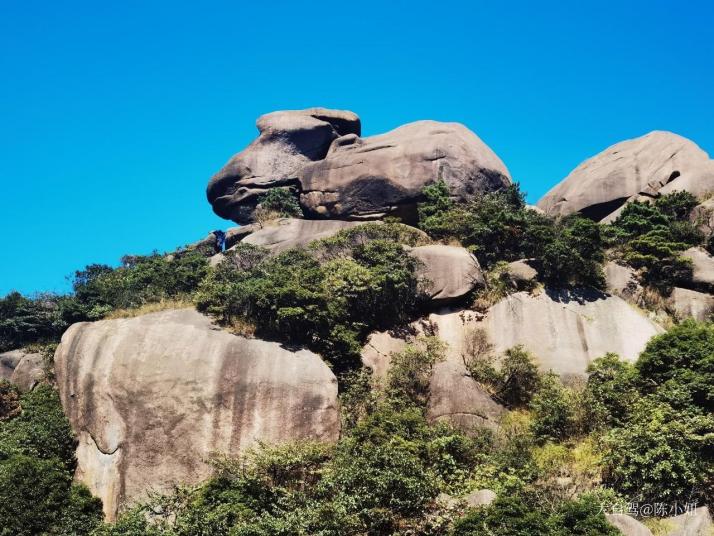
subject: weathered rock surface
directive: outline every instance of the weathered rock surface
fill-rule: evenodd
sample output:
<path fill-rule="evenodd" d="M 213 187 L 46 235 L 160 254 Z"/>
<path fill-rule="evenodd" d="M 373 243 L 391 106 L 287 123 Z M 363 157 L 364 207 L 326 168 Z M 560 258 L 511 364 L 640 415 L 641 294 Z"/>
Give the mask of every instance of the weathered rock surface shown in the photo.
<path fill-rule="evenodd" d="M 678 190 L 686 190 L 696 195 L 701 195 L 714 189 L 714 163 L 704 151 L 691 141 L 670 132 L 654 131 L 644 136 L 618 143 L 582 163 L 538 202 L 538 206 L 551 216 L 562 216 L 577 212 L 599 221 L 612 219 L 616 211 L 629 200 L 636 199 L 641 196 L 652 197 Z"/>
<path fill-rule="evenodd" d="M 483 287 L 485 283 L 484 277 L 476 257 L 463 247 L 436 244 L 416 247 L 410 249 L 410 254 L 421 263 L 417 271 L 419 276 L 427 281 L 422 291 L 428 294 L 432 301 L 443 304 L 459 299 L 478 287 Z"/>
<path fill-rule="evenodd" d="M 710 514 L 708 508 L 704 506 L 674 517 L 667 518 L 666 522 L 671 528 L 666 532 L 666 536 L 710 536 L 714 531 L 714 525 Z"/>
<path fill-rule="evenodd" d="M 652 532 L 646 526 L 629 515 L 623 514 L 604 514 L 610 524 L 616 528 L 625 536 L 652 536 Z"/>
<path fill-rule="evenodd" d="M 293 218 L 280 218 L 246 235 L 240 242 L 247 243 L 267 248 L 275 254 L 292 248 L 306 245 L 312 241 L 333 236 L 344 229 L 359 225 L 363 222 L 332 220 L 309 220 Z"/>
<path fill-rule="evenodd" d="M 16 385 L 22 393 L 30 391 L 45 378 L 44 360 L 41 354 L 28 352 L 21 350 L 14 350 L 0 354 L 0 379 L 5 379 Z"/>
<path fill-rule="evenodd" d="M 710 290 L 714 290 L 714 258 L 705 249 L 698 247 L 693 247 L 682 253 L 682 257 L 690 259 L 692 263 L 693 272 L 692 277 L 692 282 L 695 287 Z"/>
<path fill-rule="evenodd" d="M 336 378 L 318 355 L 305 350 L 289 351 L 276 343 L 239 337 L 214 328 L 209 319 L 191 309 L 164 311 L 134 318 L 74 324 L 65 334 L 55 356 L 55 371 L 63 405 L 79 440 L 77 477 L 102 499 L 106 515 L 112 519 L 121 505 L 142 497 L 147 490 L 165 490 L 175 483 L 191 483 L 206 478 L 210 472 L 205 460 L 214 452 L 235 455 L 259 441 L 276 442 L 306 438 L 328 441 L 336 440 L 339 430 Z"/>
<path fill-rule="evenodd" d="M 276 112 L 261 117 L 256 123 L 261 135 L 243 151 L 234 156 L 210 181 L 206 196 L 218 215 L 242 223 L 250 222 L 259 196 L 271 188 L 290 188 L 297 196 L 307 218 L 376 219 L 388 213 L 400 215 L 408 222 L 416 217 L 415 204 L 420 198 L 423 187 L 440 179 L 445 180 L 454 199 L 466 200 L 485 192 L 496 190 L 510 184 L 510 176 L 504 164 L 476 135 L 460 124 L 423 121 L 408 124 L 382 135 L 360 138 L 360 125 L 358 117 L 350 112 L 319 109 Z"/>
<path fill-rule="evenodd" d="M 664 330 L 621 298 L 590 290 L 573 291 L 572 292 L 547 290 L 537 295 L 521 292 L 509 295 L 490 308 L 481 324 L 497 353 L 520 344 L 532 352 L 541 369 L 554 371 L 562 375 L 583 375 L 592 361 L 608 352 L 616 353 L 625 360 L 634 361 L 652 336 Z"/>
<path fill-rule="evenodd" d="M 639 298 L 642 291 L 642 287 L 637 279 L 635 271 L 631 268 L 617 263 L 613 261 L 609 261 L 604 265 L 604 270 L 607 292 L 631 302 L 636 302 Z"/>
<path fill-rule="evenodd" d="M 537 282 L 538 272 L 530 259 L 522 259 L 508 263 L 506 270 L 508 276 L 514 287 L 518 289 L 526 289 L 532 287 Z"/>
<path fill-rule="evenodd" d="M 695 207 L 690 214 L 690 220 L 705 237 L 708 238 L 714 235 L 714 197 L 707 199 Z"/>
<path fill-rule="evenodd" d="M 208 199 L 219 216 L 242 223 L 249 222 L 260 195 L 275 187 L 297 187 L 299 172 L 310 161 L 324 159 L 333 141 L 339 137 L 351 134 L 358 136 L 362 133 L 359 118 L 351 112 L 316 108 L 302 110 L 278 111 L 261 116 L 255 123 L 261 135 L 245 149 L 231 158 L 228 163 L 210 180 L 207 190 Z"/>
<path fill-rule="evenodd" d="M 489 489 L 480 489 L 472 492 L 468 494 L 463 498 L 469 507 L 473 507 L 488 506 L 497 498 L 497 494 L 493 491 Z"/>
<path fill-rule="evenodd" d="M 301 175 L 301 204 L 308 215 L 336 218 L 361 217 L 378 217 L 390 213 L 400 214 L 406 222 L 415 220 L 415 204 L 420 198 L 423 187 L 440 179 L 445 181 L 453 197 L 459 200 L 466 200 L 485 192 L 494 191 L 510 184 L 510 176 L 504 164 L 476 135 L 460 124 L 429 121 L 418 121 L 398 128 L 385 134 L 362 139 L 355 136 L 349 136 L 335 140 L 325 159 L 314 162 L 305 167 Z"/>
<path fill-rule="evenodd" d="M 427 416 L 431 421 L 444 420 L 465 430 L 478 426 L 494 426 L 506 409 L 499 404 L 469 376 L 463 360 L 463 353 L 468 342 L 468 325 L 474 321 L 474 314 L 469 311 L 460 311 L 446 308 L 430 315 L 424 320 L 413 323 L 409 329 L 400 334 L 392 334 L 384 332 L 373 334 L 362 352 L 362 362 L 371 368 L 377 381 L 384 378 L 389 370 L 391 354 L 402 350 L 406 344 L 421 334 L 427 333 L 436 335 L 447 344 L 445 359 L 435 365 L 430 384 L 430 398 L 427 410 Z"/>
<path fill-rule="evenodd" d="M 668 307 L 677 318 L 681 320 L 688 318 L 693 318 L 699 321 L 706 321 L 714 310 L 714 295 L 683 288 L 674 288 L 667 300 Z"/>

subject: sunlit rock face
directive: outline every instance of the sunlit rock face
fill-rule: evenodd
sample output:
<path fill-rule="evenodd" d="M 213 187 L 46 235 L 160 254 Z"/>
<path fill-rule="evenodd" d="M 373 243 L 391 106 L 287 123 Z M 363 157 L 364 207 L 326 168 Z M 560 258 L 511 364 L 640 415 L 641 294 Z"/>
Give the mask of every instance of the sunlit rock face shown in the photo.
<path fill-rule="evenodd" d="M 79 440 L 77 478 L 102 500 L 107 517 L 112 520 L 121 506 L 143 498 L 148 490 L 165 491 L 177 483 L 192 484 L 209 477 L 210 468 L 206 461 L 214 452 L 235 456 L 260 441 L 272 443 L 303 439 L 335 442 L 339 433 L 336 377 L 318 355 L 306 350 L 287 350 L 277 343 L 239 337 L 215 328 L 208 318 L 191 309 L 163 311 L 134 318 L 74 324 L 65 334 L 55 356 L 55 370 L 63 407 Z"/>
<path fill-rule="evenodd" d="M 714 163 L 707 154 L 692 141 L 671 132 L 655 131 L 644 136 L 615 144 L 580 164 L 561 182 L 553 188 L 538 202 L 537 206 L 552 216 L 563 216 L 577 212 L 598 221 L 613 221 L 624 204 L 631 200 L 651 198 L 678 190 L 687 190 L 698 197 L 714 190 Z"/>
<path fill-rule="evenodd" d="M 229 161 L 208 183 L 207 197 L 217 215 L 241 223 L 249 223 L 262 194 L 273 188 L 287 188 L 296 196 L 307 218 L 377 219 L 389 214 L 400 216 L 406 222 L 416 221 L 416 201 L 421 199 L 423 187 L 443 179 L 454 199 L 463 201 L 511 184 L 510 175 L 502 161 L 476 135 L 461 124 L 430 121 L 419 121 L 402 126 L 384 134 L 364 138 L 360 137 L 360 119 L 351 112 L 316 108 L 306 110 L 273 112 L 258 119 L 259 137 Z"/>

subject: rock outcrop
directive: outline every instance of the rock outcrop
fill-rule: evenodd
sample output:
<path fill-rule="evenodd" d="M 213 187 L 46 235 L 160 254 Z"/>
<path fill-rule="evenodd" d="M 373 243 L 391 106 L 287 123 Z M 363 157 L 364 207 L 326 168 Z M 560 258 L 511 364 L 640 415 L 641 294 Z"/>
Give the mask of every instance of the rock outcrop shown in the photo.
<path fill-rule="evenodd" d="M 306 350 L 290 351 L 276 343 L 238 337 L 215 328 L 208 318 L 191 309 L 165 311 L 134 318 L 74 324 L 64 335 L 55 357 L 55 370 L 62 403 L 79 440 L 77 478 L 102 500 L 107 518 L 112 519 L 121 505 L 141 497 L 149 490 L 165 491 L 176 483 L 194 483 L 206 478 L 210 471 L 205 461 L 214 451 L 234 456 L 260 441 L 273 442 L 302 439 L 335 441 L 339 432 L 336 378 L 320 357 Z"/>
<path fill-rule="evenodd" d="M 244 150 L 233 157 L 210 181 L 207 191 L 208 199 L 219 216 L 241 223 L 250 223 L 260 196 L 272 188 L 288 188 L 295 193 L 307 218 L 364 219 L 377 219 L 387 214 L 399 215 L 408 223 L 416 218 L 415 205 L 420 198 L 423 187 L 438 180 L 445 180 L 455 200 L 466 200 L 485 192 L 496 190 L 510 184 L 510 176 L 503 162 L 473 133 L 461 124 L 420 121 L 408 124 L 382 135 L 361 138 L 359 117 L 350 112 L 320 109 L 276 112 L 258 118 L 259 137 Z"/>
<path fill-rule="evenodd" d="M 462 247 L 435 244 L 416 247 L 409 250 L 410 254 L 419 261 L 418 276 L 425 282 L 422 291 L 428 294 L 431 300 L 438 304 L 445 304 L 463 297 L 476 288 L 484 286 L 485 280 L 479 264 L 475 256 Z"/>
<path fill-rule="evenodd" d="M 268 249 L 273 253 L 278 253 L 292 248 L 304 246 L 312 241 L 333 236 L 342 230 L 359 225 L 363 222 L 334 220 L 309 220 L 294 218 L 279 218 L 260 227 L 253 225 L 245 226 L 251 228 L 236 240 L 235 234 L 231 234 L 231 247 L 236 244 L 242 242 L 264 247 Z"/>
<path fill-rule="evenodd" d="M 651 337 L 664 330 L 621 298 L 591 290 L 567 291 L 547 290 L 537 295 L 521 292 L 509 295 L 490 308 L 480 326 L 487 334 L 497 353 L 517 345 L 522 345 L 534 355 L 541 369 L 554 371 L 563 376 L 573 375 L 582 376 L 592 361 L 608 352 L 615 352 L 622 358 L 633 363 Z"/>
<path fill-rule="evenodd" d="M 642 288 L 637 278 L 635 270 L 627 266 L 609 260 L 604 266 L 604 270 L 607 292 L 620 297 L 630 302 L 637 302 L 641 296 Z"/>
<path fill-rule="evenodd" d="M 714 525 L 710 514 L 708 508 L 704 506 L 682 514 L 665 519 L 668 529 L 665 536 L 710 536 L 714 531 Z"/>
<path fill-rule="evenodd" d="M 5 379 L 16 385 L 21 392 L 31 391 L 36 385 L 45 379 L 44 359 L 41 354 L 19 350 L 14 350 L 0 354 L 0 379 Z"/>
<path fill-rule="evenodd" d="M 649 198 L 679 190 L 685 190 L 697 195 L 702 195 L 714 189 L 714 163 L 704 151 L 691 141 L 670 132 L 654 131 L 644 136 L 618 143 L 582 163 L 540 200 L 536 205 L 552 216 L 563 216 L 578 212 L 597 221 L 609 221 L 615 217 L 619 208 L 627 202 L 644 196 Z"/>
<path fill-rule="evenodd" d="M 668 307 L 677 319 L 682 320 L 689 318 L 693 318 L 699 321 L 706 321 L 714 310 L 714 297 L 710 294 L 682 288 L 673 288 L 667 300 Z"/>
<path fill-rule="evenodd" d="M 709 291 L 714 289 L 714 258 L 705 249 L 698 247 L 693 247 L 683 252 L 681 256 L 691 260 L 693 272 L 692 275 L 692 283 L 695 288 L 701 289 Z"/>
<path fill-rule="evenodd" d="M 649 528 L 629 515 L 623 514 L 605 514 L 607 521 L 621 532 L 625 536 L 653 536 Z"/>

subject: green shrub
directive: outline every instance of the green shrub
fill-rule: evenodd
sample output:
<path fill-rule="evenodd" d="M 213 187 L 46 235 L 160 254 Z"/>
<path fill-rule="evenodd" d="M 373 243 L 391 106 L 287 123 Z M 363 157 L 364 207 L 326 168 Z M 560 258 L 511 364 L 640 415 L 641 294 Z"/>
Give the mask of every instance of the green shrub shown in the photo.
<path fill-rule="evenodd" d="M 646 503 L 669 502 L 685 502 L 711 496 L 711 480 L 714 475 L 712 456 L 714 449 L 714 417 L 710 414 L 678 410 L 651 397 L 647 397 L 635 404 L 631 417 L 626 424 L 611 431 L 608 437 L 608 452 L 605 458 L 605 482 L 632 500 Z"/>
<path fill-rule="evenodd" d="M 266 193 L 259 196 L 258 200 L 260 208 L 264 210 L 276 213 L 280 216 L 285 217 L 303 217 L 303 212 L 294 194 L 290 189 L 282 188 L 271 188 Z"/>
<path fill-rule="evenodd" d="M 23 296 L 17 292 L 12 292 L 0 300 L 0 352 L 22 347 L 30 344 L 57 340 L 67 326 L 61 316 L 61 298 L 51 294 L 41 294 L 32 299 Z"/>
<path fill-rule="evenodd" d="M 487 390 L 495 400 L 511 408 L 523 407 L 528 404 L 540 386 L 540 375 L 532 356 L 520 345 L 509 349 L 497 360 L 488 347 L 483 347 L 483 343 L 472 338 L 464 356 L 464 361 L 470 376 Z M 479 337 L 478 332 L 473 335 Z"/>
<path fill-rule="evenodd" d="M 620 532 L 608 523 L 597 502 L 586 495 L 577 500 L 566 501 L 554 512 L 549 512 L 541 506 L 533 506 L 519 497 L 499 497 L 489 507 L 472 509 L 461 519 L 456 522 L 451 536 L 618 536 Z"/>
<path fill-rule="evenodd" d="M 375 240 L 350 247 L 350 255 L 318 261 L 313 253 L 305 250 L 290 250 L 274 257 L 261 259 L 248 270 L 236 269 L 234 260 L 221 264 L 202 285 L 197 300 L 198 309 L 210 313 L 229 323 L 233 318 L 244 318 L 256 325 L 259 335 L 297 344 L 303 344 L 316 351 L 338 366 L 338 371 L 355 365 L 362 345 L 369 332 L 405 323 L 418 307 L 416 261 L 398 244 L 384 240 Z M 233 255 L 243 255 L 241 249 Z"/>
<path fill-rule="evenodd" d="M 46 534 L 61 536 L 79 536 L 88 534 L 101 522 L 101 502 L 90 495 L 86 488 L 71 485 L 75 463 L 74 452 L 75 443 L 69 425 L 62 411 L 56 392 L 46 385 L 40 385 L 34 390 L 22 396 L 20 400 L 21 412 L 17 415 L 0 422 L 0 535 L 15 536 Z"/>
<path fill-rule="evenodd" d="M 663 334 L 654 337 L 649 341 L 636 364 L 640 392 L 652 394 L 663 392 L 663 388 L 681 391 L 686 399 L 697 408 L 707 412 L 714 411 L 714 326 L 710 323 L 699 323 L 692 320 L 687 320 Z"/>
<path fill-rule="evenodd" d="M 535 437 L 541 441 L 561 441 L 569 437 L 577 430 L 576 409 L 576 396 L 573 391 L 562 384 L 559 377 L 553 373 L 548 373 L 543 376 L 537 393 L 533 396 L 529 406 L 533 416 L 532 429 Z"/>
<path fill-rule="evenodd" d="M 589 418 L 589 429 L 621 425 L 627 420 L 630 411 L 639 394 L 636 389 L 636 371 L 633 365 L 622 360 L 615 354 L 609 353 L 595 360 L 589 365 L 587 370 L 589 374 L 584 395 L 584 400 Z"/>

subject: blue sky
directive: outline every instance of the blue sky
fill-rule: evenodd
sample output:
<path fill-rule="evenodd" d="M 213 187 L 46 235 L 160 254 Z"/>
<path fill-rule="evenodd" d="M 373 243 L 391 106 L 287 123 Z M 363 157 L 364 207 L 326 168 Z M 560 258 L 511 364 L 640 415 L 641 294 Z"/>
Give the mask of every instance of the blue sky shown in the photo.
<path fill-rule="evenodd" d="M 714 153 L 714 39 L 714 3 L 702 1 L 492 2 L 211 2 L 39 2 L 31 0 L 1 0 L 0 23 L 0 295 L 10 291 L 67 290 L 66 275 L 91 262 L 116 263 L 121 254 L 168 250 L 231 224 L 213 215 L 204 193 L 207 179 L 255 136 L 254 121 L 260 114 L 279 109 L 319 106 L 350 109 L 361 115 L 365 135 L 382 132 L 415 119 L 462 121 L 498 153 L 533 202 L 583 160 L 615 142 L 657 129 L 671 130 L 693 139 L 710 154 Z"/>

